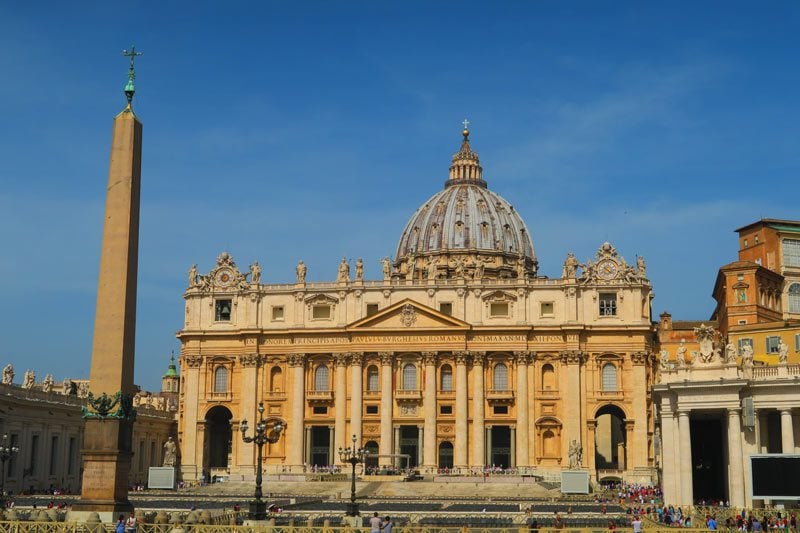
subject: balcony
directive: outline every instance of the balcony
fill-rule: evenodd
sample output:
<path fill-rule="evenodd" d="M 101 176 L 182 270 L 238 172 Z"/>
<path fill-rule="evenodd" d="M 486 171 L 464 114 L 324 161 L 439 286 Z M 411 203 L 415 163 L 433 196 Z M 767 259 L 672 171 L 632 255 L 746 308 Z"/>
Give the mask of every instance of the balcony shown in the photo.
<path fill-rule="evenodd" d="M 210 401 L 217 402 L 230 402 L 233 398 L 233 394 L 230 392 L 210 392 Z"/>
<path fill-rule="evenodd" d="M 600 390 L 596 392 L 596 396 L 602 399 L 608 400 L 615 399 L 620 400 L 624 398 L 624 392 L 621 390 Z"/>
<path fill-rule="evenodd" d="M 451 399 L 455 398 L 455 391 L 451 389 L 452 390 L 438 390 L 437 393 L 437 399 Z"/>
<path fill-rule="evenodd" d="M 264 393 L 264 400 L 269 401 L 277 401 L 286 400 L 286 393 L 283 391 L 269 391 Z"/>
<path fill-rule="evenodd" d="M 329 390 L 311 390 L 306 392 L 306 396 L 307 400 L 310 404 L 328 404 L 332 403 L 334 399 L 334 395 L 333 391 Z"/>
<path fill-rule="evenodd" d="M 395 391 L 395 397 L 398 402 L 417 402 L 422 400 L 422 390 L 416 389 L 399 389 Z"/>
<path fill-rule="evenodd" d="M 486 396 L 487 401 L 491 404 L 511 404 L 514 400 L 514 391 L 510 389 L 491 389 L 487 391 Z"/>
<path fill-rule="evenodd" d="M 363 396 L 366 400 L 367 398 L 371 399 L 380 398 L 381 396 L 381 391 L 379 390 L 364 390 L 363 392 Z"/>

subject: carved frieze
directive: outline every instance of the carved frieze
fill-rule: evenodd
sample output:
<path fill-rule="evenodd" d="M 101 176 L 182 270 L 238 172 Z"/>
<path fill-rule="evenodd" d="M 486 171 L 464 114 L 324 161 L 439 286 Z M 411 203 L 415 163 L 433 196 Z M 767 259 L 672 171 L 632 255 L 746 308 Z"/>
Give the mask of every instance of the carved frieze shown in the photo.
<path fill-rule="evenodd" d="M 646 364 L 652 360 L 652 354 L 648 352 L 635 352 L 630 355 L 632 363 L 635 365 L 642 365 Z"/>

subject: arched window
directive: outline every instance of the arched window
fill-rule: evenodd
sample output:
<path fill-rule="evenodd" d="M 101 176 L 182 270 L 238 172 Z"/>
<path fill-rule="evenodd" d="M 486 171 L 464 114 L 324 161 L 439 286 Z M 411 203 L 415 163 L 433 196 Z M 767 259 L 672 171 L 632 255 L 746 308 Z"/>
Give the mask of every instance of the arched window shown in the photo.
<path fill-rule="evenodd" d="M 329 370 L 327 366 L 322 364 L 317 367 L 315 371 L 314 380 L 315 390 L 320 391 L 329 391 Z"/>
<path fill-rule="evenodd" d="M 553 366 L 548 363 L 544 364 L 542 368 L 541 383 L 542 390 L 555 390 L 555 375 Z"/>
<path fill-rule="evenodd" d="M 493 379 L 493 390 L 508 390 L 508 371 L 507 366 L 503 363 L 499 363 L 494 366 Z"/>
<path fill-rule="evenodd" d="M 379 391 L 380 389 L 378 368 L 374 365 L 370 365 L 367 370 L 367 391 Z"/>
<path fill-rule="evenodd" d="M 618 390 L 617 381 L 617 371 L 615 365 L 611 363 L 605 363 L 602 367 L 602 390 L 607 391 L 614 391 Z"/>
<path fill-rule="evenodd" d="M 556 456 L 558 452 L 557 447 L 557 440 L 555 435 L 553 431 L 548 429 L 543 434 L 543 455 L 551 457 Z"/>
<path fill-rule="evenodd" d="M 788 309 L 789 313 L 800 313 L 800 283 L 794 283 L 789 286 L 788 293 Z"/>
<path fill-rule="evenodd" d="M 442 391 L 453 391 L 453 379 L 452 368 L 449 364 L 445 364 L 440 368 L 441 388 Z"/>
<path fill-rule="evenodd" d="M 453 468 L 453 444 L 447 441 L 445 441 L 440 444 L 439 449 L 439 459 L 438 464 L 439 468 Z"/>
<path fill-rule="evenodd" d="M 402 381 L 404 390 L 417 390 L 417 373 L 416 368 L 414 364 L 409 363 L 403 366 Z"/>
<path fill-rule="evenodd" d="M 228 390 L 228 370 L 225 366 L 220 366 L 215 369 L 214 375 L 214 392 L 219 393 L 226 393 Z"/>

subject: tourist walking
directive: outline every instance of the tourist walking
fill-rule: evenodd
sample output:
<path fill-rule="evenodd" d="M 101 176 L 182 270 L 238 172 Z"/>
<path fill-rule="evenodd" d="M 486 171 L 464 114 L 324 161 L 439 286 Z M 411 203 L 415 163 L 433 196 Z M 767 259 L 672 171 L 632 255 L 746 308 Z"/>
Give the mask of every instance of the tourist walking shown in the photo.
<path fill-rule="evenodd" d="M 377 512 L 374 512 L 373 517 L 371 517 L 369 521 L 370 527 L 370 533 L 380 533 L 381 527 L 382 527 L 381 520 L 379 517 Z"/>
<path fill-rule="evenodd" d="M 393 524 L 391 520 L 390 516 L 386 516 L 383 523 L 381 527 L 381 529 L 383 533 L 392 533 L 393 529 Z"/>
<path fill-rule="evenodd" d="M 125 523 L 125 533 L 135 533 L 136 531 L 136 519 L 133 513 L 131 513 Z"/>
<path fill-rule="evenodd" d="M 125 520 L 124 515 L 119 515 L 115 530 L 115 533 L 125 533 Z"/>

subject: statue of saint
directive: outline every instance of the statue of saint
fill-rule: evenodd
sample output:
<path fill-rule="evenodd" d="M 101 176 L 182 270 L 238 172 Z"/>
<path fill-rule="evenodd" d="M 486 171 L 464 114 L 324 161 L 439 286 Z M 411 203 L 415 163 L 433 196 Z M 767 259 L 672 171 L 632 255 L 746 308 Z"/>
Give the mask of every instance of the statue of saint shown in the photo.
<path fill-rule="evenodd" d="M 13 369 L 13 365 L 9 363 L 4 367 L 3 372 L 2 383 L 5 385 L 9 385 L 13 384 L 13 381 L 15 374 Z"/>
<path fill-rule="evenodd" d="M 782 338 L 781 338 L 778 345 L 779 353 L 779 363 L 784 364 L 788 362 L 788 346 L 784 342 Z"/>
<path fill-rule="evenodd" d="M 42 390 L 44 393 L 48 393 L 48 394 L 52 392 L 54 381 L 52 374 L 47 374 L 44 379 L 42 385 Z"/>
<path fill-rule="evenodd" d="M 646 278 L 646 265 L 644 260 L 642 256 L 637 256 L 636 263 L 637 269 L 637 273 L 640 278 Z"/>
<path fill-rule="evenodd" d="M 686 357 L 687 349 L 685 345 L 685 340 L 681 338 L 681 341 L 676 353 L 676 357 L 677 361 L 680 366 L 685 366 L 687 361 L 686 362 Z"/>
<path fill-rule="evenodd" d="M 364 270 L 364 266 L 362 258 L 358 258 L 355 265 L 355 281 L 359 281 L 363 280 Z"/>
<path fill-rule="evenodd" d="M 189 269 L 188 278 L 190 288 L 196 286 L 198 281 L 198 274 L 197 265 L 193 264 Z"/>
<path fill-rule="evenodd" d="M 525 260 L 522 256 L 517 260 L 516 269 L 517 275 L 517 279 L 524 280 L 527 276 L 525 265 Z"/>
<path fill-rule="evenodd" d="M 569 469 L 575 469 L 580 468 L 582 459 L 582 447 L 576 439 L 574 439 L 570 442 L 568 454 L 569 462 Z"/>
<path fill-rule="evenodd" d="M 163 462 L 162 466 L 168 467 L 172 467 L 176 466 L 177 452 L 177 447 L 172 437 L 169 437 L 165 443 L 163 447 Z"/>
<path fill-rule="evenodd" d="M 454 273 L 456 279 L 465 279 L 465 265 L 463 260 L 457 258 L 455 265 Z"/>
<path fill-rule="evenodd" d="M 426 264 L 426 276 L 428 280 L 432 280 L 436 278 L 437 273 L 438 261 L 435 257 L 430 257 Z"/>
<path fill-rule="evenodd" d="M 258 262 L 255 262 L 250 265 L 251 282 L 254 284 L 260 284 L 261 276 L 261 268 Z"/>
<path fill-rule="evenodd" d="M 749 367 L 753 366 L 753 362 L 754 354 L 752 345 L 748 344 L 744 344 L 742 347 L 742 367 Z"/>
<path fill-rule="evenodd" d="M 297 284 L 305 284 L 306 275 L 307 271 L 307 267 L 301 259 L 296 268 Z"/>
<path fill-rule="evenodd" d="M 349 263 L 345 257 L 343 257 L 339 265 L 337 278 L 337 282 L 346 282 L 350 281 L 350 267 Z"/>
<path fill-rule="evenodd" d="M 474 279 L 479 280 L 483 279 L 484 275 L 484 268 L 485 266 L 483 262 L 479 257 L 476 261 L 475 269 L 474 274 Z"/>
<path fill-rule="evenodd" d="M 412 280 L 415 278 L 416 262 L 416 257 L 414 252 L 411 252 L 407 260 L 406 277 L 407 280 Z"/>
<path fill-rule="evenodd" d="M 384 282 L 390 280 L 391 276 L 391 271 L 392 267 L 390 259 L 388 257 L 384 257 L 381 262 L 382 262 L 382 270 Z"/>
<path fill-rule="evenodd" d="M 65 378 L 62 383 L 62 394 L 64 395 L 68 395 L 73 394 L 73 383 L 71 379 L 67 378 Z"/>
<path fill-rule="evenodd" d="M 571 250 L 568 254 L 563 266 L 562 277 L 566 279 L 575 279 L 577 272 L 577 268 L 579 265 L 578 261 Z"/>
<path fill-rule="evenodd" d="M 737 352 L 736 348 L 732 342 L 728 342 L 725 347 L 725 363 L 735 363 L 736 361 Z"/>
<path fill-rule="evenodd" d="M 89 389 L 88 382 L 86 381 L 82 381 L 79 386 L 77 394 L 79 398 L 87 398 L 89 393 Z"/>
<path fill-rule="evenodd" d="M 663 369 L 668 369 L 669 365 L 669 352 L 666 350 L 662 350 L 659 352 L 660 360 L 660 368 Z"/>
<path fill-rule="evenodd" d="M 29 390 L 33 388 L 35 384 L 35 372 L 29 369 L 27 369 L 24 375 L 22 387 Z"/>

